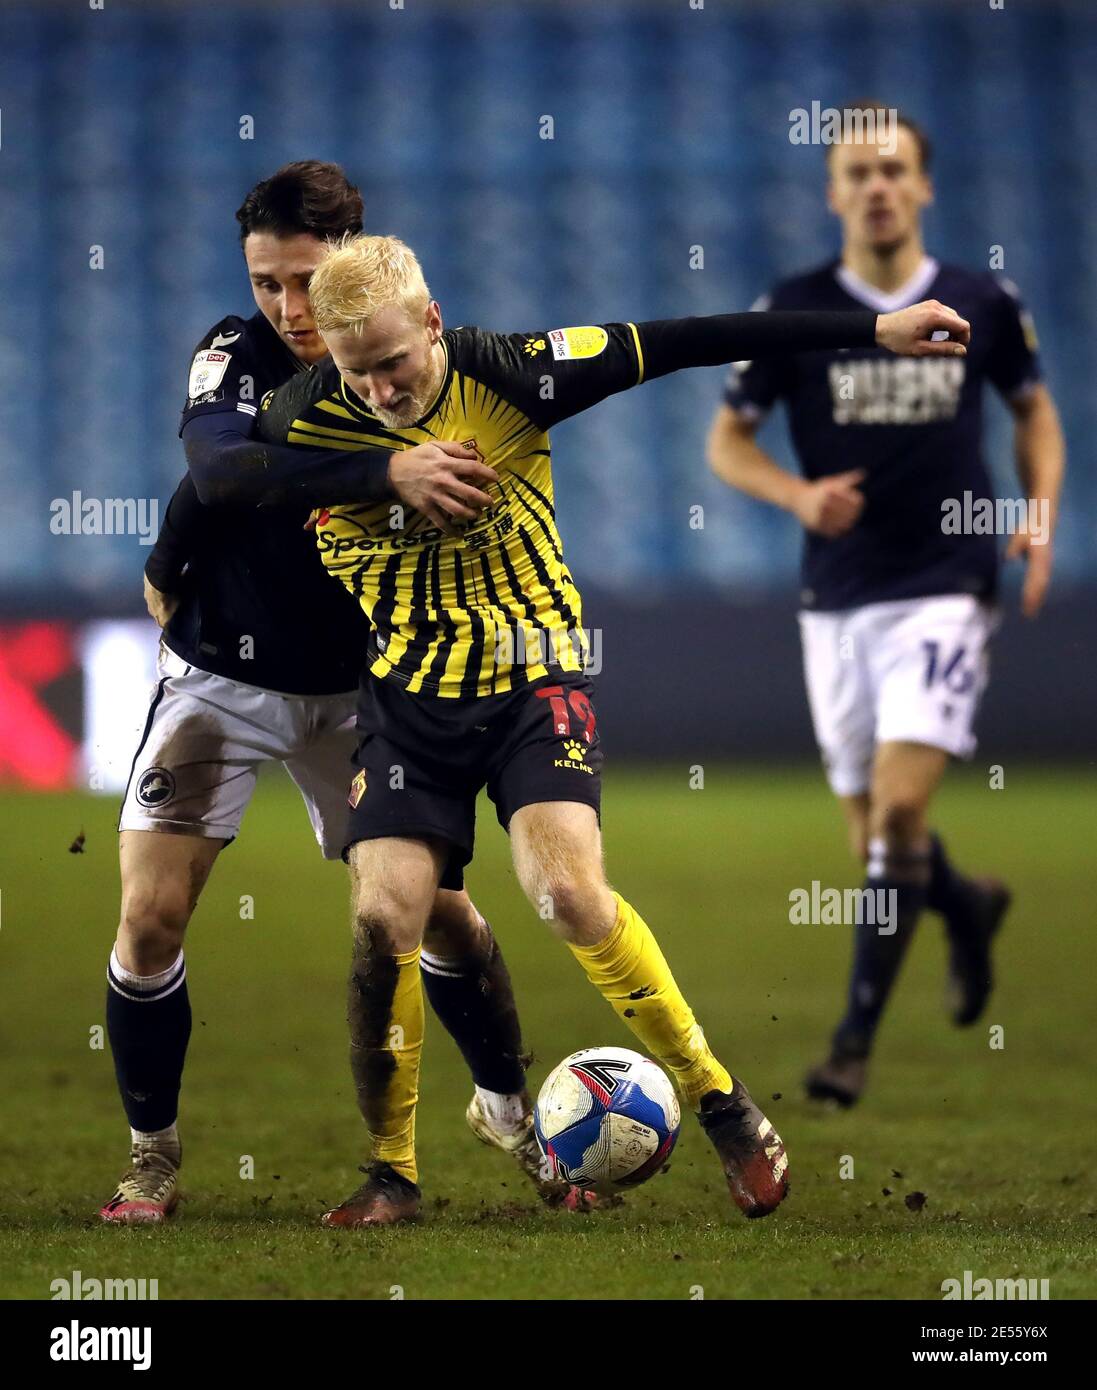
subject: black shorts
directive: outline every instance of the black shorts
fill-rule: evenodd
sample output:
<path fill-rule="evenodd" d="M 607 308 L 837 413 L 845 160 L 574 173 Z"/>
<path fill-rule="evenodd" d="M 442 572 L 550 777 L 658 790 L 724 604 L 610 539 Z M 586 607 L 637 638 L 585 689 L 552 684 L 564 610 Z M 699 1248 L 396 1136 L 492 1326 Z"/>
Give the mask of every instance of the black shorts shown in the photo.
<path fill-rule="evenodd" d="M 499 695 L 454 699 L 410 693 L 393 679 L 366 678 L 360 697 L 355 777 L 351 783 L 347 852 L 356 841 L 397 836 L 444 841 L 450 851 L 441 887 L 461 889 L 464 867 L 473 856 L 476 797 L 485 786 L 504 830 L 521 806 L 546 801 L 580 802 L 600 811 L 602 753 L 589 680 L 584 674 L 556 671 L 530 684 Z"/>

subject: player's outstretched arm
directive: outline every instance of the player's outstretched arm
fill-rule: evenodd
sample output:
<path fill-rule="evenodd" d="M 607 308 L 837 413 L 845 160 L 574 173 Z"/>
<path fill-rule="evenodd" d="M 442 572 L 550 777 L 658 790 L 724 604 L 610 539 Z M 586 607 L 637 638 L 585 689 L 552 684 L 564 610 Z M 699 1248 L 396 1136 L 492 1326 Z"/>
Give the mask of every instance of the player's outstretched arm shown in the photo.
<path fill-rule="evenodd" d="M 916 356 L 952 356 L 965 354 L 971 326 L 952 310 L 936 301 L 927 301 L 894 313 L 878 315 L 870 311 L 763 311 L 641 323 L 636 326 L 644 359 L 644 377 L 657 377 L 682 368 L 719 365 L 769 354 L 792 354 L 815 350 L 882 346 L 897 354 Z"/>
<path fill-rule="evenodd" d="M 507 386 L 524 385 L 529 417 L 546 429 L 587 409 L 608 397 L 642 383 L 683 369 L 721 365 L 768 355 L 788 355 L 811 351 L 882 346 L 898 354 L 916 356 L 951 356 L 965 354 L 971 326 L 945 305 L 930 301 L 895 313 L 879 315 L 872 311 L 758 311 L 558 330 L 538 334 L 485 336 L 505 358 L 504 379 Z M 545 392 L 545 379 L 551 379 L 552 391 Z"/>

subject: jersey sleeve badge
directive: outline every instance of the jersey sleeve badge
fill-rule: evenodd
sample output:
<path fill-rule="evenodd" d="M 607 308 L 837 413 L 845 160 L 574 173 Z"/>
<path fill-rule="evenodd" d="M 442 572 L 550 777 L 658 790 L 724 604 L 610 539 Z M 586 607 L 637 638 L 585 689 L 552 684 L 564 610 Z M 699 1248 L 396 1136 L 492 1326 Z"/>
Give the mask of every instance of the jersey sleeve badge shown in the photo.
<path fill-rule="evenodd" d="M 605 329 L 600 326 L 585 326 L 551 330 L 547 335 L 555 360 L 572 360 L 593 358 L 601 355 L 608 343 L 608 335 Z"/>
<path fill-rule="evenodd" d="M 206 349 L 196 353 L 191 366 L 188 389 L 188 396 L 192 402 L 209 393 L 216 391 L 221 384 L 231 358 L 230 354 L 221 350 Z"/>

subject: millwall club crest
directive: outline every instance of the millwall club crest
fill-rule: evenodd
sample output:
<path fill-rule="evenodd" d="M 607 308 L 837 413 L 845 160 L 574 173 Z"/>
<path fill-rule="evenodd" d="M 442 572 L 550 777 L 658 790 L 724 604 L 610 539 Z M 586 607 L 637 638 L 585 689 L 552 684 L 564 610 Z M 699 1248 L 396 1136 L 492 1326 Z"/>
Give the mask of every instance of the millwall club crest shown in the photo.
<path fill-rule="evenodd" d="M 360 770 L 352 780 L 348 796 L 348 804 L 353 809 L 357 808 L 366 790 L 367 780 L 364 770 Z"/>
<path fill-rule="evenodd" d="M 142 773 L 137 785 L 136 796 L 139 803 L 146 808 L 153 809 L 164 805 L 174 797 L 176 789 L 175 779 L 171 771 L 158 767 L 151 767 Z"/>

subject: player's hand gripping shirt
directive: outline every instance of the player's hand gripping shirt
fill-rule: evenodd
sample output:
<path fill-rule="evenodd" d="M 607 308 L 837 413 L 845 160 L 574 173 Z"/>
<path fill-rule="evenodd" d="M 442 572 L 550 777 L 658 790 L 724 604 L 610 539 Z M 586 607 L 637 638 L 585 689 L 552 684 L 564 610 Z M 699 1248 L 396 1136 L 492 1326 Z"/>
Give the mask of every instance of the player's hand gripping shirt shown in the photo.
<path fill-rule="evenodd" d="M 996 589 L 997 547 L 993 534 L 951 533 L 942 526 L 944 502 L 995 496 L 982 452 L 984 382 L 988 381 L 1007 399 L 1023 393 L 1040 379 L 1035 333 L 1013 285 L 999 277 L 938 264 L 929 257 L 899 302 L 885 302 L 835 262 L 780 283 L 756 308 L 784 310 L 839 310 L 869 303 L 881 312 L 933 297 L 971 321 L 972 339 L 965 357 L 899 358 L 877 348 L 814 351 L 737 363 L 728 380 L 725 402 L 742 415 L 760 417 L 779 399 L 786 403 L 792 440 L 803 473 L 809 480 L 854 469 L 864 469 L 865 508 L 857 524 L 839 539 L 805 534 L 802 574 L 802 603 L 809 609 L 838 610 L 872 603 L 954 593 L 990 598 Z"/>

